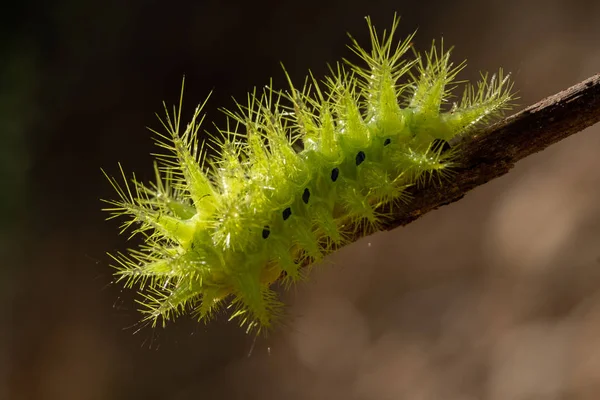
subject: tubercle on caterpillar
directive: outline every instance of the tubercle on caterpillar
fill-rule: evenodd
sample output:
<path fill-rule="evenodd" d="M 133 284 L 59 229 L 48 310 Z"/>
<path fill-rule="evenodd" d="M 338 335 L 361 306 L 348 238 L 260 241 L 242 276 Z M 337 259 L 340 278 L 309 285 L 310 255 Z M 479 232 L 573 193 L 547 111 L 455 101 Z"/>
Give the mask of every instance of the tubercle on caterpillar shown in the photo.
<path fill-rule="evenodd" d="M 166 119 L 159 118 L 167 134 L 154 131 L 164 154 L 157 154 L 156 181 L 148 186 L 133 178 L 130 183 L 121 169 L 124 185 L 107 175 L 120 200 L 106 200 L 111 217 L 128 216 L 121 231 L 135 226 L 132 235 L 143 234 L 144 245 L 113 256 L 117 279 L 128 287 L 139 286 L 144 320 L 155 325 L 160 318 L 164 322 L 189 310 L 206 322 L 225 304 L 232 310 L 230 319 L 237 319 L 249 331 L 266 332 L 281 315 L 284 307 L 270 286 L 279 280 L 287 286 L 305 278 L 309 272 L 303 265 L 311 264 L 348 243 L 350 237 L 365 236 L 378 230 L 378 223 L 389 216 L 378 211 L 382 207 L 411 201 L 405 190 L 408 186 L 426 184 L 429 177 L 444 179 L 451 171 L 456 150 L 439 145 L 508 110 L 513 97 L 511 81 L 502 72 L 489 78 L 485 74 L 475 87 L 467 84 L 461 100 L 446 110 L 458 74 L 466 63 L 452 64 L 449 51 L 435 46 L 411 60 L 402 57 L 411 49 L 413 35 L 396 43 L 393 38 L 400 19 L 395 15 L 391 30 L 380 37 L 367 16 L 372 49 L 366 52 L 352 37 L 351 49 L 367 65 L 362 67 L 344 60 L 322 84 L 310 74 L 301 90 L 296 89 L 288 77 L 289 90 L 276 92 L 270 85 L 259 94 L 255 91 L 248 96 L 248 104 L 226 112 L 229 125 L 205 142 L 198 142 L 203 104 L 199 106 L 184 131 L 180 130 L 182 100 L 170 115 L 165 104 Z M 217 154 L 207 159 L 207 145 Z"/>

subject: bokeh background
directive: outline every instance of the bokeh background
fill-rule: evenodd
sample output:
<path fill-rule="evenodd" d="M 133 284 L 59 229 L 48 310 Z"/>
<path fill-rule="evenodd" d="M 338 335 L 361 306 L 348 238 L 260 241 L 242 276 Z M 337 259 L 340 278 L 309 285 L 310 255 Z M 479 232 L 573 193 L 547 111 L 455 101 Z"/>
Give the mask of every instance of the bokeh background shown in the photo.
<path fill-rule="evenodd" d="M 320 1 L 108 1 L 49 0 L 10 3 L 2 6 L 0 52 L 0 399 L 90 400 L 95 399 L 435 399 L 462 400 L 597 399 L 600 392 L 600 126 L 593 127 L 519 163 L 511 173 L 469 193 L 463 200 L 434 212 L 404 228 L 363 239 L 327 259 L 329 265 L 314 269 L 313 279 L 285 296 L 290 305 L 285 325 L 268 338 L 254 340 L 224 318 L 206 326 L 184 317 L 164 329 L 138 329 L 134 294 L 113 284 L 107 253 L 122 250 L 131 244 L 117 234 L 117 222 L 105 222 L 99 199 L 115 197 L 99 168 L 118 174 L 117 161 L 143 179 L 151 179 L 153 142 L 145 126 L 159 127 L 153 112 L 161 111 L 161 101 L 177 102 L 182 76 L 186 74 L 185 116 L 214 89 L 207 107 L 208 120 L 224 121 L 217 108 L 234 106 L 231 96 L 243 100 L 247 91 L 272 79 L 277 87 L 286 84 L 278 62 L 283 62 L 294 80 L 301 83 L 308 69 L 323 78 L 328 64 L 350 55 L 346 31 L 367 44 L 366 15 L 371 15 L 377 28 L 389 27 L 395 10 L 402 15 L 401 36 L 418 29 L 415 47 L 425 50 L 434 37 L 456 46 L 454 60 L 469 59 L 463 78 L 476 79 L 479 70 L 495 71 L 500 66 L 512 72 L 524 106 L 600 72 L 600 2 L 594 0 Z"/>

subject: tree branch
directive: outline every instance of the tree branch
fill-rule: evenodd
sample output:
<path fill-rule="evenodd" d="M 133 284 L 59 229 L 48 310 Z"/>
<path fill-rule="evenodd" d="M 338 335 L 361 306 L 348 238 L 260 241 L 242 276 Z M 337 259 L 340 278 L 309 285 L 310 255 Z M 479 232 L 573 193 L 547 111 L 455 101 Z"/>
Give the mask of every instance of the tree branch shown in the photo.
<path fill-rule="evenodd" d="M 446 182 L 442 185 L 431 185 L 421 188 L 413 188 L 410 192 L 414 199 L 407 206 L 393 212 L 391 217 L 380 229 L 389 230 L 410 223 L 423 215 L 444 205 L 452 203 L 462 198 L 469 191 L 480 185 L 509 172 L 516 162 L 547 147 L 600 121 L 600 74 L 596 74 L 582 82 L 549 97 L 465 139 L 460 139 L 451 143 L 453 147 L 457 145 L 461 146 L 460 157 L 457 161 L 459 166 L 451 182 Z"/>

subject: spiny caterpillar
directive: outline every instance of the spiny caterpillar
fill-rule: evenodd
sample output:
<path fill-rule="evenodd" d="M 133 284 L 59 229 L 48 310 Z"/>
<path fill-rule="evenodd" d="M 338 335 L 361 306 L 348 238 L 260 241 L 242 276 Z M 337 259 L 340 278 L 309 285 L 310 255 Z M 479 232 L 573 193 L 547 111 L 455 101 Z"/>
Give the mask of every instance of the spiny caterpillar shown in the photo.
<path fill-rule="evenodd" d="M 403 56 L 412 48 L 412 34 L 402 42 L 393 40 L 400 19 L 395 16 L 390 33 L 378 36 L 368 17 L 372 51 L 364 50 L 353 38 L 350 48 L 366 64 L 362 67 L 347 61 L 331 69 L 331 75 L 321 84 L 311 74 L 300 91 L 287 76 L 290 88 L 279 92 L 270 87 L 248 95 L 248 105 L 238 105 L 238 111 L 225 111 L 229 125 L 201 144 L 198 139 L 203 104 L 198 106 L 186 130 L 180 130 L 182 103 L 161 121 L 168 134 L 156 133 L 158 144 L 167 153 L 157 155 L 156 182 L 146 186 L 134 178 L 129 185 L 121 168 L 125 186 L 107 176 L 121 199 L 109 202 L 111 217 L 127 216 L 123 230 L 135 225 L 133 232 L 143 234 L 144 244 L 138 249 L 114 255 L 117 281 L 124 280 L 127 287 L 139 285 L 145 321 L 162 323 L 189 310 L 205 322 L 224 304 L 247 330 L 265 331 L 282 312 L 282 304 L 271 287 L 277 281 L 287 286 L 306 277 L 307 267 L 355 238 L 377 232 L 379 223 L 390 216 L 380 206 L 394 207 L 411 200 L 405 191 L 409 186 L 426 184 L 433 175 L 441 179 L 451 172 L 457 149 L 440 145 L 510 108 L 512 85 L 504 75 L 483 76 L 476 86 L 467 84 L 461 101 L 450 103 L 457 76 L 466 63 L 452 64 L 449 51 L 435 46 L 410 60 Z M 210 157 L 205 145 L 214 151 Z"/>

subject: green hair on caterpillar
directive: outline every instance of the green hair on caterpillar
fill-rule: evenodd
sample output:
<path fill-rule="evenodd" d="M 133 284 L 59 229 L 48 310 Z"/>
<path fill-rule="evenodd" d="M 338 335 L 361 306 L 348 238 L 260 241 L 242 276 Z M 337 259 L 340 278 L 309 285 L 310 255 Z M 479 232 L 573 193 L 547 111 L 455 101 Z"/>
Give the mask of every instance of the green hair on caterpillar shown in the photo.
<path fill-rule="evenodd" d="M 157 325 L 189 311 L 205 322 L 225 306 L 247 331 L 266 332 L 282 314 L 283 306 L 272 286 L 278 281 L 286 287 L 307 277 L 311 265 L 355 238 L 377 232 L 379 223 L 390 216 L 380 210 L 412 201 L 405 190 L 410 186 L 431 184 L 434 176 L 442 183 L 451 173 L 457 149 L 442 145 L 458 135 L 468 135 L 477 127 L 510 108 L 513 96 L 510 78 L 500 73 L 483 77 L 475 86 L 467 83 L 460 101 L 450 102 L 458 74 L 466 65 L 450 62 L 450 50 L 434 45 L 425 53 L 414 52 L 414 59 L 406 58 L 414 34 L 399 42 L 393 39 L 400 19 L 395 16 L 390 31 L 379 36 L 367 16 L 372 50 L 367 51 L 351 38 L 351 49 L 361 60 L 363 66 L 343 60 L 322 83 L 309 74 L 302 89 L 295 88 L 288 76 L 289 88 L 279 92 L 270 85 L 248 95 L 248 103 L 226 113 L 229 122 L 207 141 L 199 142 L 198 133 L 203 119 L 201 113 L 206 101 L 198 107 L 185 129 L 180 128 L 182 101 L 160 120 L 166 133 L 154 132 L 164 153 L 156 155 L 156 181 L 148 185 L 122 175 L 124 184 L 106 175 L 120 199 L 106 201 L 111 218 L 126 216 L 121 232 L 133 227 L 131 235 L 142 234 L 144 243 L 141 247 L 113 255 L 116 280 L 138 289 L 145 321 Z"/>

